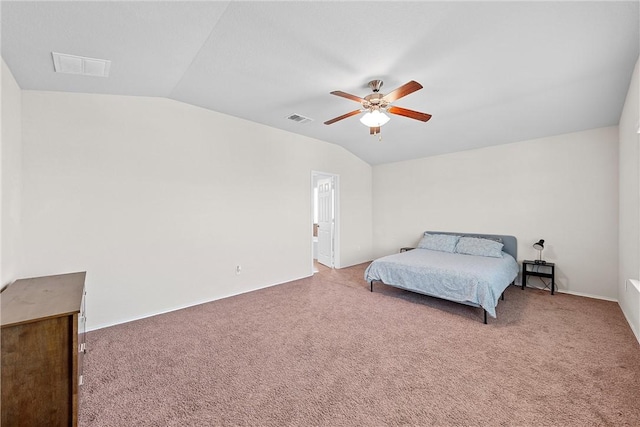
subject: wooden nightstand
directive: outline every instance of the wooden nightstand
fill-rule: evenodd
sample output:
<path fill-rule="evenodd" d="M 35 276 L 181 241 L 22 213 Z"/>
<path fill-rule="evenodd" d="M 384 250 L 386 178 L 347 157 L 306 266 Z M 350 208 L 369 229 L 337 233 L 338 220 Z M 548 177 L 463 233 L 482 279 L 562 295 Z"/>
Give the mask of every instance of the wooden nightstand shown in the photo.
<path fill-rule="evenodd" d="M 545 262 L 547 263 L 542 263 L 530 260 L 523 260 L 522 277 L 522 289 L 524 289 L 526 285 L 528 276 L 542 277 L 551 279 L 550 284 L 551 295 L 553 295 L 555 290 L 555 263 Z M 545 288 L 549 286 L 550 285 L 545 285 Z"/>

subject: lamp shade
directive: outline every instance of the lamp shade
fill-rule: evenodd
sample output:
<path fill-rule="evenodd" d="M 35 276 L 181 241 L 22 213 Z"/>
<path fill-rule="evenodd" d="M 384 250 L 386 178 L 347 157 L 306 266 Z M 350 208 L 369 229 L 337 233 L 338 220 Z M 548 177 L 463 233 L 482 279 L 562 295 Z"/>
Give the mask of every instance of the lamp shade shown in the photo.
<path fill-rule="evenodd" d="M 539 241 L 533 244 L 533 248 L 537 250 L 543 250 L 544 248 L 544 241 L 545 240 L 541 239 Z"/>
<path fill-rule="evenodd" d="M 378 110 L 374 110 L 367 113 L 361 117 L 360 122 L 366 126 L 371 128 L 372 127 L 378 127 L 382 126 L 387 123 L 391 119 L 387 115 L 383 113 Z"/>

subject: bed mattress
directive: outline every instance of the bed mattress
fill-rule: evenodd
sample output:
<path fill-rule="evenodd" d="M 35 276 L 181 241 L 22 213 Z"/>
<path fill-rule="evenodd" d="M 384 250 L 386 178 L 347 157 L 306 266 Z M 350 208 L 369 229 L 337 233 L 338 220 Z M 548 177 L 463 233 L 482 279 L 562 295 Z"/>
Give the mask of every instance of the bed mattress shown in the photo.
<path fill-rule="evenodd" d="M 365 278 L 368 282 L 379 281 L 388 285 L 457 302 L 481 307 L 492 317 L 496 317 L 495 307 L 504 290 L 516 279 L 519 269 L 516 259 L 502 251 L 502 258 L 468 255 L 422 249 L 408 251 L 383 257 L 372 262 L 365 271 Z"/>

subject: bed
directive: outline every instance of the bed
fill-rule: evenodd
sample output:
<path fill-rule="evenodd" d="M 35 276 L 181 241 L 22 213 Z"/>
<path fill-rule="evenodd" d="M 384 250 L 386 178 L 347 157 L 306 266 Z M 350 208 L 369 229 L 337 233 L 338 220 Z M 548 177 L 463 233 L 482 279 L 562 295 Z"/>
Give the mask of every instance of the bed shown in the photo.
<path fill-rule="evenodd" d="M 515 236 L 427 231 L 423 234 L 417 248 L 377 259 L 370 264 L 365 271 L 365 280 L 370 283 L 370 289 L 373 293 L 373 282 L 380 282 L 387 285 L 422 294 L 482 308 L 484 312 L 484 323 L 487 324 L 487 314 L 496 319 L 496 307 L 500 298 L 504 299 L 504 290 L 514 282 L 519 270 L 517 262 L 517 242 Z"/>

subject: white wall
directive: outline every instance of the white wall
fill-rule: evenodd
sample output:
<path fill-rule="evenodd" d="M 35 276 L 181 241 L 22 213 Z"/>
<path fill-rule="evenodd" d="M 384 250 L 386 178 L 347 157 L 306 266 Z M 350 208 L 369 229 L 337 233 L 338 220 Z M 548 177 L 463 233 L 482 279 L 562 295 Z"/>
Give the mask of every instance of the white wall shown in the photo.
<path fill-rule="evenodd" d="M 638 68 L 637 64 L 619 129 L 613 127 L 379 166 L 372 168 L 337 146 L 165 99 L 42 92 L 21 92 L 3 62 L 2 95 L 2 283 L 18 277 L 86 270 L 91 329 L 246 291 L 308 275 L 310 254 L 310 170 L 340 174 L 341 241 L 339 265 L 343 267 L 363 262 L 415 243 L 425 229 L 513 234 L 519 238 L 519 260 L 537 256 L 530 244 L 540 238 L 547 239 L 546 260 L 557 262 L 559 290 L 610 299 L 618 298 L 627 318 L 638 311 L 623 296 L 624 280 L 631 272 L 639 275 L 639 156 L 635 129 L 638 112 Z M 24 173 L 20 175 L 20 108 L 6 109 L 22 103 Z M 618 205 L 620 209 L 620 259 L 618 263 Z M 238 277 L 233 270 L 238 263 L 244 268 Z M 24 230 L 24 252 L 21 248 L 20 229 Z"/>
<path fill-rule="evenodd" d="M 615 126 L 581 132 L 378 166 L 373 167 L 373 216 L 374 256 L 380 256 L 398 251 L 399 247 L 415 245 L 423 231 L 432 230 L 507 234 L 517 236 L 519 260 L 534 259 L 538 255 L 531 245 L 541 238 L 545 239 L 544 259 L 556 263 L 556 281 L 560 291 L 611 299 L 617 299 L 618 229 L 618 131 Z"/>
<path fill-rule="evenodd" d="M 0 93 L 1 103 L 0 124 L 1 132 L 0 155 L 0 180 L 1 184 L 0 211 L 0 288 L 14 281 L 21 273 L 22 262 L 21 229 L 21 140 L 21 91 L 11 72 L 3 60 L 1 60 L 1 78 Z"/>
<path fill-rule="evenodd" d="M 341 243 L 339 265 L 343 267 L 371 259 L 371 167 L 341 147 L 166 99 L 28 91 L 23 91 L 23 224 L 27 272 L 31 276 L 86 270 L 88 327 L 92 329 L 311 275 L 311 169 L 340 175 Z M 235 275 L 236 264 L 242 265 L 242 274 Z"/>
<path fill-rule="evenodd" d="M 627 279 L 640 279 L 640 149 L 640 137 L 638 130 L 640 119 L 640 88 L 639 84 L 640 76 L 640 59 L 635 67 L 619 124 L 619 262 L 618 293 L 619 303 L 638 339 L 640 342 L 640 296 L 636 290 L 627 284 Z"/>

